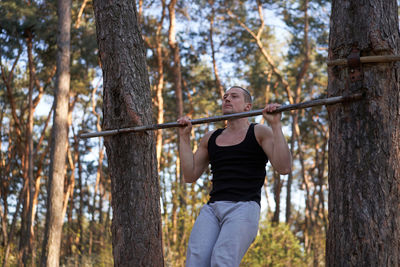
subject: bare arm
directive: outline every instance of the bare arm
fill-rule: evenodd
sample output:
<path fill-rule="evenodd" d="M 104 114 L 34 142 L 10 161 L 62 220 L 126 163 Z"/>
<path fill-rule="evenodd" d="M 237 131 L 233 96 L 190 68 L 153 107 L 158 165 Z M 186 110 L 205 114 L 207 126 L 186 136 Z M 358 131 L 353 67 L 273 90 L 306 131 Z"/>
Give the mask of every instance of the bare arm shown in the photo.
<path fill-rule="evenodd" d="M 187 125 L 188 126 L 179 129 L 180 139 L 180 150 L 181 164 L 184 178 L 185 182 L 190 183 L 196 182 L 199 177 L 200 177 L 207 167 L 209 163 L 207 143 L 210 136 L 212 132 L 207 133 L 202 139 L 198 148 L 194 154 L 190 144 L 190 134 L 192 126 L 188 117 L 184 117 L 177 120 L 183 125 Z"/>
<path fill-rule="evenodd" d="M 280 119 L 282 115 L 278 114 L 273 115 L 267 114 L 267 111 L 271 111 L 275 109 L 280 106 L 277 104 L 266 105 L 268 106 L 264 110 L 263 116 L 267 120 L 271 127 L 264 125 L 258 125 L 255 130 L 256 136 L 265 153 L 266 153 L 273 167 L 278 173 L 283 174 L 287 174 L 291 172 L 292 159 L 291 154 L 289 149 L 285 138 L 282 132 L 282 127 Z"/>

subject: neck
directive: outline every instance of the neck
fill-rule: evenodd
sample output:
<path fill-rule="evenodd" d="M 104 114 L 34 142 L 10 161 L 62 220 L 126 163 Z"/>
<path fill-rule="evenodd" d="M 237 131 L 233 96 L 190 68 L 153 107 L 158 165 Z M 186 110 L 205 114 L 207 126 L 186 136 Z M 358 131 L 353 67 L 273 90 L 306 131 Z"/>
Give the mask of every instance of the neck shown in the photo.
<path fill-rule="evenodd" d="M 227 129 L 236 130 L 244 128 L 247 128 L 250 124 L 248 120 L 248 118 L 241 118 L 237 119 L 232 119 L 227 121 Z"/>

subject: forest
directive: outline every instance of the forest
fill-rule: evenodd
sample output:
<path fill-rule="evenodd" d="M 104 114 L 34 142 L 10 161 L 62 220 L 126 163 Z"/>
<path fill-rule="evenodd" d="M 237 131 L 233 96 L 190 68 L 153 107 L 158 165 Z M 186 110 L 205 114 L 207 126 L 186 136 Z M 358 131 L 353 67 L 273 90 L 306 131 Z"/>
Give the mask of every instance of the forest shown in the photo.
<path fill-rule="evenodd" d="M 234 0 L 230 1 L 210 0 L 137 0 L 136 5 L 138 22 L 144 44 L 151 94 L 153 123 L 175 122 L 182 115 L 199 118 L 221 115 L 221 99 L 225 90 L 236 84 L 250 90 L 254 98 L 253 109 L 262 108 L 268 103 L 292 104 L 327 97 L 328 78 L 327 63 L 331 0 L 260 0 L 254 1 Z M 2 266 L 42 266 L 48 231 L 49 179 L 51 170 L 52 125 L 55 108 L 58 27 L 57 0 L 1 0 L 0 5 L 0 102 L 2 107 L 0 111 L 0 258 Z M 103 138 L 79 138 L 81 133 L 103 130 L 103 87 L 102 64 L 99 57 L 93 1 L 85 0 L 72 0 L 71 10 L 70 69 L 70 83 L 67 120 L 68 128 L 65 163 L 62 201 L 59 215 L 63 219 L 61 245 L 59 260 L 61 266 L 110 266 L 114 264 L 111 231 L 113 217 L 110 174 Z M 268 164 L 262 195 L 262 211 L 258 236 L 243 259 L 241 266 L 325 266 L 325 247 L 328 228 L 328 149 L 329 133 L 328 112 L 324 106 L 283 113 L 284 133 L 293 158 L 292 172 L 287 175 L 280 175 Z M 157 169 L 159 180 L 163 254 L 165 266 L 184 266 L 187 244 L 191 229 L 202 205 L 207 202 L 211 186 L 211 175 L 208 169 L 195 184 L 185 184 L 181 175 L 177 129 L 155 130 Z M 193 126 L 192 145 L 195 150 L 203 134 L 212 129 L 223 127 L 224 122 Z M 249 120 L 259 123 L 265 123 L 259 115 Z"/>

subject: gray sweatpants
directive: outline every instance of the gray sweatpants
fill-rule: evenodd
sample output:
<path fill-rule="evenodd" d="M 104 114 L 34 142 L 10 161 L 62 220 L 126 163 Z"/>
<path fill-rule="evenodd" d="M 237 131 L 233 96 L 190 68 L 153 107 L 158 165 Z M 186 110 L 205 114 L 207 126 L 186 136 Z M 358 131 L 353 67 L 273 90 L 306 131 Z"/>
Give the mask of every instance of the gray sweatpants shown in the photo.
<path fill-rule="evenodd" d="M 249 247 L 257 235 L 260 212 L 260 207 L 255 201 L 240 202 L 218 201 L 216 202 L 207 204 L 203 206 L 191 232 L 187 252 L 186 267 L 210 267 L 220 266 L 232 267 L 239 266 L 241 260 Z"/>

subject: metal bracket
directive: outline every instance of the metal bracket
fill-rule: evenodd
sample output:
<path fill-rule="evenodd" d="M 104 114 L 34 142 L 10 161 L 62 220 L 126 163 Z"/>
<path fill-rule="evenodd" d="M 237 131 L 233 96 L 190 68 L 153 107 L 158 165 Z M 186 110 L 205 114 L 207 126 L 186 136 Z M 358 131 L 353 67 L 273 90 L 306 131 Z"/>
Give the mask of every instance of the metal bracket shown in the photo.
<path fill-rule="evenodd" d="M 360 53 L 359 49 L 355 48 L 353 48 L 350 54 L 347 58 L 348 71 L 349 73 L 350 81 L 353 82 L 359 81 L 363 79 L 362 65 L 361 64 L 360 57 Z"/>

